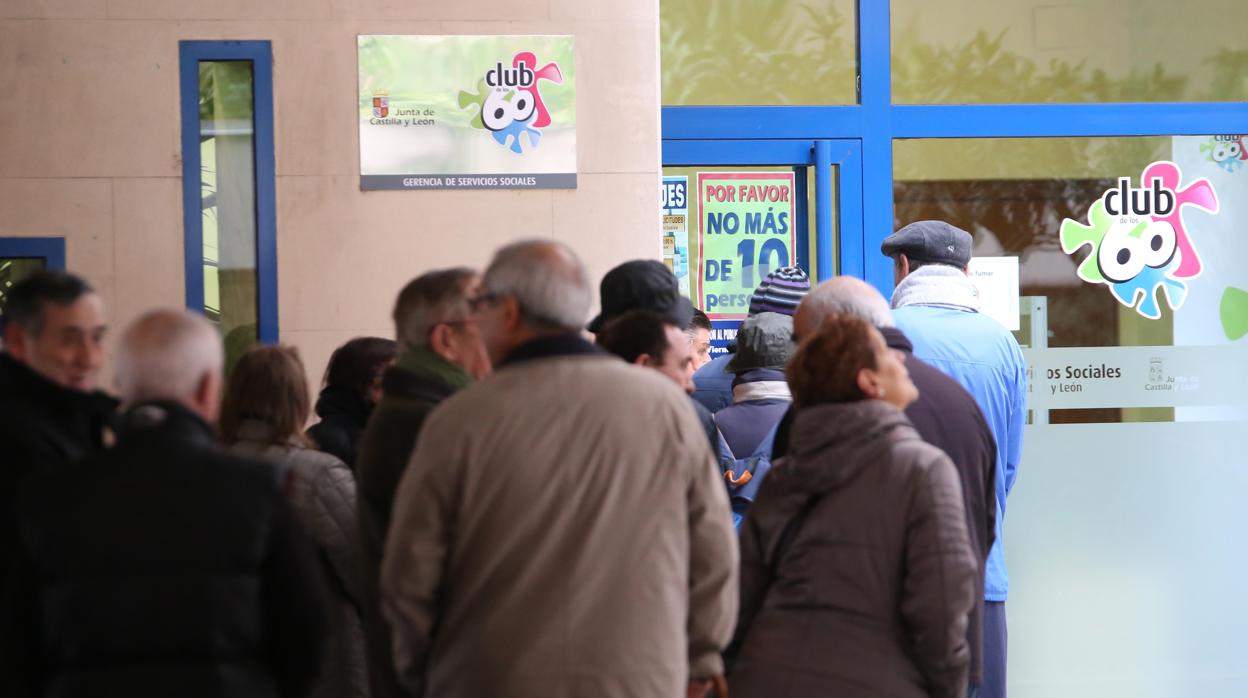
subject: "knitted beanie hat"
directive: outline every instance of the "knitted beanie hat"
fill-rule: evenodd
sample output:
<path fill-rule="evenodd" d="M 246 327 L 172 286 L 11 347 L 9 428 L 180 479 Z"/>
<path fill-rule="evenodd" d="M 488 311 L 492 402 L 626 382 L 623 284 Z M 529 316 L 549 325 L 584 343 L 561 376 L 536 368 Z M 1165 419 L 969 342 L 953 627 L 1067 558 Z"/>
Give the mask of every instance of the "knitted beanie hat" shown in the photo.
<path fill-rule="evenodd" d="M 766 276 L 756 289 L 751 298 L 749 309 L 750 317 L 765 312 L 774 312 L 790 316 L 794 314 L 798 305 L 811 288 L 810 280 L 806 273 L 799 268 L 790 266 L 777 269 Z"/>

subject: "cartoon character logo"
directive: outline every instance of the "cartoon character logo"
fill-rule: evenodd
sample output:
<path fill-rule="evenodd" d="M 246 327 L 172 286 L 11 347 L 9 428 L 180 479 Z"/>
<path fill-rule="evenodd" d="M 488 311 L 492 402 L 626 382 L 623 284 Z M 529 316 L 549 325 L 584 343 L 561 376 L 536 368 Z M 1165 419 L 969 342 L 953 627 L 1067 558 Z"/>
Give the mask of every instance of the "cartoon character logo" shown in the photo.
<path fill-rule="evenodd" d="M 1170 309 L 1178 309 L 1184 303 L 1188 288 L 1183 280 L 1198 277 L 1204 268 L 1181 216 L 1185 207 L 1194 206 L 1210 213 L 1218 212 L 1218 201 L 1212 183 L 1203 178 L 1182 186 L 1181 168 L 1171 162 L 1163 161 L 1150 164 L 1142 173 L 1140 189 L 1130 187 L 1130 178 L 1120 178 L 1117 187 L 1109 190 L 1089 208 L 1088 225 L 1066 218 L 1061 225 L 1060 238 L 1063 251 L 1070 255 L 1085 245 L 1092 250 L 1078 268 L 1078 277 L 1089 283 L 1107 285 L 1112 295 L 1123 305 L 1150 319 L 1161 318 L 1159 297 L 1164 292 Z"/>
<path fill-rule="evenodd" d="M 1248 159 L 1248 146 L 1243 135 L 1224 135 L 1211 137 L 1209 143 L 1200 145 L 1200 151 L 1208 153 L 1206 159 L 1213 162 L 1226 171 L 1231 172 L 1244 166 L 1244 161 Z"/>
<path fill-rule="evenodd" d="M 389 113 L 389 103 L 388 94 L 384 92 L 374 93 L 372 100 L 373 114 L 374 118 L 386 118 Z"/>
<path fill-rule="evenodd" d="M 509 69 L 500 62 L 488 70 L 478 83 L 476 95 L 462 90 L 458 96 L 460 109 L 472 107 L 478 110 L 471 123 L 474 128 L 489 130 L 496 141 L 518 155 L 526 152 L 520 136 L 526 136 L 529 149 L 537 147 L 543 134 L 539 131 L 552 123 L 551 116 L 540 94 L 539 81 L 545 80 L 559 85 L 564 80 L 559 66 L 554 61 L 538 69 L 536 56 L 531 52 L 519 52 L 513 58 Z"/>

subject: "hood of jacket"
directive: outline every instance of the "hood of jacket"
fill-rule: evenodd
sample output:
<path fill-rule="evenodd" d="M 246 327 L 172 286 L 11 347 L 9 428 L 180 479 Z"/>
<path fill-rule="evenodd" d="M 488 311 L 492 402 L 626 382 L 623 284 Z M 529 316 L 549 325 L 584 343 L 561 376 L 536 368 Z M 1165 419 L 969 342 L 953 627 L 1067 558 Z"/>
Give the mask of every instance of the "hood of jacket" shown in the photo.
<path fill-rule="evenodd" d="M 337 420 L 362 427 L 364 426 L 372 409 L 371 403 L 356 391 L 349 388 L 338 386 L 328 386 L 321 391 L 315 406 L 315 413 L 323 420 Z"/>
<path fill-rule="evenodd" d="M 865 399 L 855 402 L 822 404 L 800 409 L 794 423 L 786 466 L 793 481 L 801 483 L 801 487 L 813 494 L 828 492 L 848 482 L 864 469 L 870 467 L 895 441 L 919 437 L 902 411 L 884 401 Z"/>

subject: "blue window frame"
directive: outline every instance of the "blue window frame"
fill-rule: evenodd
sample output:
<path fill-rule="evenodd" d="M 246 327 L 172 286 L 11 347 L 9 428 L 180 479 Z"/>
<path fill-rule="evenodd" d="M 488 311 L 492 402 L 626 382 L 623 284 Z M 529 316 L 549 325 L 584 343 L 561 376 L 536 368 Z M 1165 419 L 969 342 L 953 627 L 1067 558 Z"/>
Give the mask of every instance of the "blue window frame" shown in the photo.
<path fill-rule="evenodd" d="M 841 230 L 861 231 L 861 154 L 859 141 L 853 140 L 681 140 L 663 141 L 664 166 L 764 166 L 793 165 L 797 176 L 796 188 L 800 192 L 806 192 L 806 167 L 814 165 L 816 174 L 815 220 L 816 224 L 816 267 L 820 280 L 832 277 L 834 268 L 832 226 L 833 216 L 837 216 Z M 863 272 L 860 236 L 856 234 L 848 240 L 842 240 L 840 266 L 841 272 L 861 276 Z M 806 235 L 797 237 L 796 259 L 799 266 L 809 270 L 809 254 Z M 797 226 L 800 231 L 807 228 L 808 201 L 802 196 L 797 199 Z M 841 175 L 836 179 L 839 211 L 831 210 L 832 166 L 840 167 Z"/>
<path fill-rule="evenodd" d="M 47 268 L 64 269 L 66 264 L 65 245 L 64 237 L 0 237 L 0 258 L 42 259 Z"/>
<path fill-rule="evenodd" d="M 845 106 L 816 106 L 664 107 L 661 114 L 665 165 L 673 142 L 685 140 L 829 140 L 852 139 L 861 145 L 861 228 L 855 231 L 842 213 L 839 256 L 842 273 L 859 275 L 889 296 L 893 285 L 891 261 L 875 252 L 893 227 L 893 143 L 895 139 L 928 138 L 1194 135 L 1242 132 L 1248 122 L 1248 102 L 1188 103 L 948 105 L 896 105 L 892 104 L 890 3 L 882 0 L 860 0 L 857 7 L 860 84 L 860 104 Z M 854 176 L 848 167 L 842 169 L 842 177 Z"/>
<path fill-rule="evenodd" d="M 253 146 L 256 247 L 255 254 L 257 339 L 265 343 L 275 343 L 279 338 L 278 318 L 274 144 L 272 94 L 272 51 L 270 41 L 182 41 L 180 47 L 181 128 L 182 133 L 186 300 L 187 307 L 198 312 L 205 310 L 204 253 L 200 141 L 201 127 L 199 100 L 199 64 L 204 61 L 246 61 L 251 63 L 253 107 Z"/>

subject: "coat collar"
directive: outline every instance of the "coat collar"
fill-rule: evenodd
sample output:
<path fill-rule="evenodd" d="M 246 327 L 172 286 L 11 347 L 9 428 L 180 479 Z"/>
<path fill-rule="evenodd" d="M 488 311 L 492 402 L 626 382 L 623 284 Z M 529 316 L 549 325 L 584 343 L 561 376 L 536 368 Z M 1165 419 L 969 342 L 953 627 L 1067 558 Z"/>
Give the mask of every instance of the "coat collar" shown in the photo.
<path fill-rule="evenodd" d="M 522 344 L 511 351 L 496 368 L 502 368 L 515 364 L 532 360 L 565 356 L 592 355 L 605 355 L 601 349 L 583 339 L 579 334 L 570 333 L 558 335 L 540 337 Z"/>
<path fill-rule="evenodd" d="M 120 401 L 100 391 L 85 392 L 64 387 L 50 381 L 14 358 L 6 352 L 0 352 L 0 397 L 31 406 L 42 413 L 54 415 L 79 414 L 92 415 L 106 422 L 111 421 Z"/>
<path fill-rule="evenodd" d="M 194 442 L 204 446 L 215 444 L 215 432 L 213 427 L 201 417 L 186 407 L 173 401 L 155 400 L 137 403 L 130 407 L 120 419 L 119 442 L 123 443 L 132 439 L 148 434 L 160 434 L 173 437 L 180 441 Z"/>

